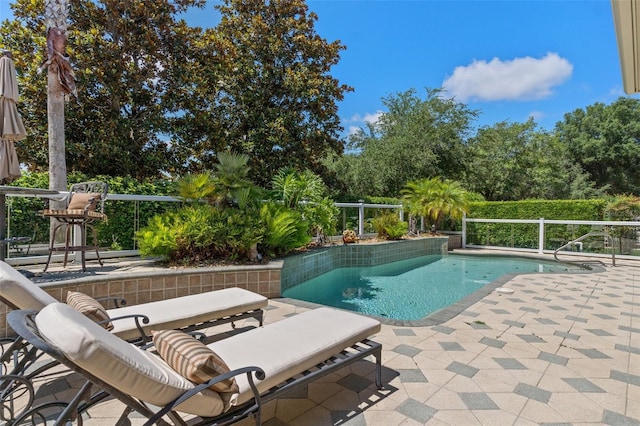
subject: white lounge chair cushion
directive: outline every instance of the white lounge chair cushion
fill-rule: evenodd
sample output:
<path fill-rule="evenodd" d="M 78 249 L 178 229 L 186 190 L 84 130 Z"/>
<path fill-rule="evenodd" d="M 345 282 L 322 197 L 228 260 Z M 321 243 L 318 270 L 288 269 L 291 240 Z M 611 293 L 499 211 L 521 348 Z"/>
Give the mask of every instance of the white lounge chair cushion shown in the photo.
<path fill-rule="evenodd" d="M 214 377 L 230 372 L 229 366 L 217 354 L 192 336 L 179 330 L 153 331 L 153 343 L 159 355 L 177 372 L 184 377 L 197 384 L 205 383 Z M 238 387 L 233 377 L 214 384 L 209 388 L 218 392 L 238 392 Z"/>
<path fill-rule="evenodd" d="M 176 329 L 240 313 L 263 308 L 268 305 L 268 299 L 264 296 L 236 287 L 169 299 L 107 310 L 107 312 L 111 318 L 134 314 L 146 315 L 151 321 L 143 327 L 146 334 L 150 335 L 152 330 Z M 123 339 L 127 340 L 139 337 L 139 333 L 135 327 L 134 319 L 113 320 L 114 328 L 112 332 Z"/>
<path fill-rule="evenodd" d="M 7 263 L 0 261 L 0 297 L 19 309 L 38 310 L 49 304 L 58 302 L 58 301 Z"/>
<path fill-rule="evenodd" d="M 220 356 L 232 370 L 247 366 L 258 366 L 266 372 L 266 379 L 257 383 L 257 387 L 261 393 L 339 353 L 344 349 L 380 331 L 380 322 L 371 318 L 331 308 L 319 308 L 304 313 L 209 344 L 208 347 Z M 235 377 L 241 392 L 232 403 L 240 404 L 250 399 L 252 394 L 245 375 Z"/>
<path fill-rule="evenodd" d="M 51 344 L 60 349 L 70 360 L 100 379 L 123 392 L 139 399 L 158 406 L 163 406 L 178 397 L 185 391 L 194 387 L 193 383 L 181 376 L 165 363 L 159 356 L 144 351 L 110 333 L 69 306 L 61 303 L 53 303 L 43 308 L 36 317 L 36 324 L 43 338 Z M 225 407 L 219 394 L 207 388 L 180 405 L 179 410 L 200 416 L 215 416 L 220 414 Z"/>

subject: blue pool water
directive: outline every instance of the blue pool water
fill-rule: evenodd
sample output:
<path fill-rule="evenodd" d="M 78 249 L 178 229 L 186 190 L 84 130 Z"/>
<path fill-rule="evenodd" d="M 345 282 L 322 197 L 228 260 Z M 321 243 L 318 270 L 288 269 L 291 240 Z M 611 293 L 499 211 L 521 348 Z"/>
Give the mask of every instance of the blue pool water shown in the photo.
<path fill-rule="evenodd" d="M 356 267 L 338 268 L 288 289 L 284 291 L 283 296 L 291 298 L 397 320 L 418 320 L 461 299 L 506 274 L 514 274 L 548 272 L 565 272 L 575 270 L 575 267 L 556 263 L 547 263 L 531 259 L 503 257 L 498 256 L 432 255 L 371 267 Z"/>

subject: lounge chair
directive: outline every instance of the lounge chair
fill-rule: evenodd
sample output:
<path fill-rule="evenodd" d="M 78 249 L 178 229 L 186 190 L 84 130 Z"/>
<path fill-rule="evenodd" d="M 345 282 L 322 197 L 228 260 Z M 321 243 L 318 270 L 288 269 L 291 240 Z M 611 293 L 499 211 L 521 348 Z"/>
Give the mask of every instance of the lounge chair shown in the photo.
<path fill-rule="evenodd" d="M 121 340 L 65 304 L 55 303 L 47 306 L 40 311 L 11 311 L 8 316 L 9 325 L 23 338 L 36 347 L 87 378 L 89 382 L 85 385 L 58 419 L 56 424 L 70 420 L 109 394 L 126 404 L 125 415 L 133 409 L 148 418 L 146 425 L 154 424 L 166 416 L 178 424 L 184 424 L 180 413 L 198 416 L 199 424 L 228 424 L 253 414 L 258 425 L 263 404 L 315 379 L 371 355 L 376 359 L 376 385 L 381 389 L 381 345 L 367 338 L 380 331 L 380 323 L 374 319 L 331 308 L 320 308 L 302 313 L 274 323 L 247 331 L 207 345 L 214 352 L 226 363 L 230 371 L 197 385 L 182 376 L 157 355 Z M 220 383 L 234 376 L 237 386 L 232 394 L 222 394 L 210 389 L 211 385 Z M 103 391 L 83 400 L 90 392 L 92 382 Z M 35 415 L 40 407 L 34 407 L 25 416 Z M 163 407 L 154 412 L 150 406 Z"/>
<path fill-rule="evenodd" d="M 235 321 L 246 318 L 256 318 L 262 326 L 263 318 L 263 309 L 268 303 L 268 298 L 241 288 L 228 288 L 219 290 L 136 305 L 105 309 L 113 324 L 113 333 L 124 340 L 130 340 L 149 336 L 152 329 L 181 329 L 190 331 Z M 0 300 L 13 309 L 40 310 L 45 306 L 58 301 L 5 262 L 0 262 Z M 140 318 L 148 318 L 148 322 L 141 323 Z"/>
<path fill-rule="evenodd" d="M 241 288 L 228 288 L 220 290 L 169 299 L 137 305 L 120 307 L 106 310 L 113 328 L 111 332 L 119 338 L 144 344 L 153 329 L 180 329 L 186 331 L 191 331 L 231 322 L 233 327 L 235 321 L 247 318 L 255 318 L 262 327 L 263 321 L 263 309 L 268 303 L 268 298 Z M 57 361 L 42 362 L 43 353 L 19 338 L 5 344 L 0 354 L 0 405 L 11 408 L 0 409 L 0 423 L 18 415 L 30 405 L 35 393 L 31 381 L 55 365 Z M 58 301 L 8 264 L 0 261 L 0 300 L 12 309 L 26 309 L 38 311 L 45 307 Z M 30 397 L 21 399 L 21 405 L 14 405 L 13 396 L 22 394 Z"/>

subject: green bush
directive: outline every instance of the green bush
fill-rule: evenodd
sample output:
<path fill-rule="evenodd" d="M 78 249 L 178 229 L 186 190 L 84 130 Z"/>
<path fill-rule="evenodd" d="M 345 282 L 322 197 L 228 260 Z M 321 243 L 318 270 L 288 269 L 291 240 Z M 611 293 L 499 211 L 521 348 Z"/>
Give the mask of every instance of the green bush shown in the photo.
<path fill-rule="evenodd" d="M 160 213 L 176 209 L 181 203 L 159 202 L 143 202 L 106 200 L 105 210 L 108 220 L 96 224 L 100 247 L 111 247 L 115 245 L 123 249 L 135 249 L 135 233 L 136 227 L 146 225 L 151 218 Z M 19 197 L 8 197 L 8 206 L 11 212 L 10 221 L 10 236 L 32 236 L 35 243 L 49 242 L 49 219 L 44 217 L 40 213 L 45 206 L 44 200 L 39 198 Z M 140 182 L 130 177 L 120 177 L 90 176 L 77 173 L 73 173 L 68 176 L 69 185 L 82 181 L 99 180 L 109 183 L 109 193 L 130 194 L 161 195 L 173 195 L 175 191 L 175 182 L 164 180 Z M 32 173 L 28 172 L 11 184 L 15 186 L 37 188 L 49 188 L 48 174 L 42 172 Z"/>
<path fill-rule="evenodd" d="M 276 256 L 285 254 L 293 249 L 306 246 L 311 241 L 311 237 L 308 233 L 308 222 L 303 219 L 302 215 L 298 212 L 272 202 L 268 202 L 261 207 L 260 212 L 260 219 L 264 227 L 264 234 L 260 244 L 261 251 L 268 256 Z"/>
<path fill-rule="evenodd" d="M 534 200 L 499 202 L 471 202 L 468 218 L 507 219 L 519 219 L 536 220 L 540 218 L 547 220 L 587 220 L 592 221 L 603 220 L 607 200 L 593 199 L 589 200 Z M 490 223 L 477 223 L 469 222 L 467 226 L 467 243 L 473 245 L 484 245 L 526 248 L 538 248 L 539 231 L 538 224 Z M 545 249 L 553 250 L 570 241 L 588 233 L 592 227 L 588 225 L 560 225 L 546 224 L 545 229 Z"/>
<path fill-rule="evenodd" d="M 177 211 L 155 216 L 148 225 L 137 233 L 141 256 L 160 256 L 173 263 L 188 264 L 194 264 L 216 260 L 225 259 L 235 260 L 242 259 L 248 259 L 251 247 L 259 242 L 263 233 L 263 229 L 257 218 L 238 209 L 232 208 L 222 210 L 206 204 L 199 204 L 195 203 L 183 207 Z"/>
<path fill-rule="evenodd" d="M 373 219 L 372 223 L 375 230 L 380 238 L 391 240 L 398 240 L 408 233 L 408 223 L 400 220 L 397 214 L 389 213 L 385 213 Z"/>

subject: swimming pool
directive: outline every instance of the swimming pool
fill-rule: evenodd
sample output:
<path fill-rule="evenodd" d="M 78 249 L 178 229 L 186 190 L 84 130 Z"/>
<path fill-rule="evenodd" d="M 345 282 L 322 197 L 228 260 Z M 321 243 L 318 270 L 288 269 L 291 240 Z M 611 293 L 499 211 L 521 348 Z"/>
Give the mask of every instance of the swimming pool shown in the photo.
<path fill-rule="evenodd" d="M 531 259 L 495 256 L 448 255 L 431 255 L 370 267 L 354 267 L 338 268 L 285 290 L 282 296 L 290 298 L 397 320 L 418 320 L 461 299 L 503 276 L 509 274 L 577 271 L 577 267 L 571 265 L 552 263 Z"/>

